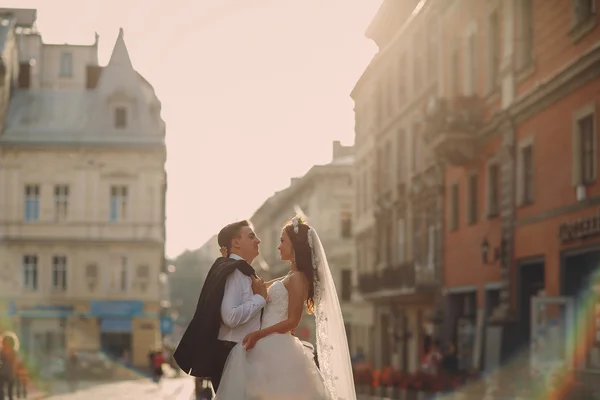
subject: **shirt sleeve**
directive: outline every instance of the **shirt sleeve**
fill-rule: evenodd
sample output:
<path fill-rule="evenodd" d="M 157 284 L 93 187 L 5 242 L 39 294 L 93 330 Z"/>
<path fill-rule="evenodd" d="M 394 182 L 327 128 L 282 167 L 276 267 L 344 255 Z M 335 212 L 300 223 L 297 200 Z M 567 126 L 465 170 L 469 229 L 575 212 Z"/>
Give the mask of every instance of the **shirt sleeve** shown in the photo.
<path fill-rule="evenodd" d="M 250 278 L 238 273 L 235 272 L 229 275 L 226 282 L 223 300 L 221 306 L 221 314 L 223 323 L 230 328 L 234 328 L 247 322 L 257 315 L 266 304 L 266 300 L 262 296 L 255 294 L 247 301 L 243 302 L 243 293 L 244 285 L 247 285 Z"/>

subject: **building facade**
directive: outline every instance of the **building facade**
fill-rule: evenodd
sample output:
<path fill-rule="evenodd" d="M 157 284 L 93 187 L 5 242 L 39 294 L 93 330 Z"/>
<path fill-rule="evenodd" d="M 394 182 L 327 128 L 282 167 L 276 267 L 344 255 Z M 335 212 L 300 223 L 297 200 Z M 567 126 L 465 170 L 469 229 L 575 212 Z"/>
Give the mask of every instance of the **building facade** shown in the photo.
<path fill-rule="evenodd" d="M 323 243 L 340 300 L 350 347 L 352 353 L 360 352 L 369 353 L 371 338 L 370 334 L 372 317 L 368 306 L 353 289 L 356 284 L 354 241 L 352 231 L 355 195 L 354 186 L 354 148 L 342 146 L 339 142 L 334 142 L 332 163 L 314 166 L 302 177 L 293 179 L 289 187 L 273 195 L 252 216 L 251 221 L 261 241 L 261 252 L 255 263 L 258 274 L 269 280 L 286 274 L 290 266 L 279 259 L 278 247 L 283 226 L 297 213 L 302 213 L 307 216 L 309 224 L 315 228 Z M 315 341 L 314 316 L 305 315 L 296 333 L 302 340 Z"/>
<path fill-rule="evenodd" d="M 361 291 L 375 306 L 375 333 L 374 362 L 379 367 L 391 366 L 407 371 L 414 371 L 420 367 L 420 360 L 429 342 L 433 339 L 437 304 L 439 295 L 442 254 L 441 238 L 443 179 L 441 166 L 424 143 L 424 109 L 429 98 L 439 90 L 439 73 L 438 69 L 439 49 L 438 12 L 432 1 L 414 1 L 400 2 L 384 1 L 367 30 L 366 35 L 376 43 L 379 49 L 351 93 L 355 103 L 356 127 L 356 169 L 357 221 L 356 236 L 360 275 L 359 284 Z"/>
<path fill-rule="evenodd" d="M 6 279 L 0 292 L 8 327 L 19 333 L 22 344 L 32 356 L 63 352 L 67 349 L 102 350 L 116 356 L 129 355 L 135 365 L 146 366 L 148 349 L 161 343 L 161 327 L 169 324 L 161 323 L 161 285 L 158 278 L 164 269 L 166 171 L 165 125 L 160 115 L 161 105 L 151 85 L 133 69 L 121 29 L 108 64 L 101 68 L 97 61 L 97 41 L 89 46 L 49 45 L 44 43 L 33 25 L 29 27 L 22 26 L 17 38 L 21 64 L 18 89 L 12 95 L 4 131 L 0 138 L 0 250 L 3 261 L 2 270 Z"/>
<path fill-rule="evenodd" d="M 551 357 L 567 359 L 570 349 L 586 356 L 574 361 L 576 366 L 585 371 L 600 371 L 600 344 L 595 340 L 599 327 L 594 325 L 593 307 L 583 306 L 591 299 L 598 270 L 597 197 L 600 191 L 597 181 L 597 116 L 600 63 L 598 1 L 562 1 L 552 5 L 528 0 L 483 2 L 457 0 L 440 7 L 440 26 L 443 32 L 442 63 L 450 67 L 443 70 L 440 96 L 431 100 L 426 119 L 426 145 L 443 162 L 445 187 L 444 208 L 444 278 L 448 305 L 445 329 L 463 350 L 461 367 L 492 369 L 517 353 L 534 361 L 540 351 L 561 349 Z M 552 325 L 563 329 L 545 349 L 536 345 L 538 334 L 547 335 Z M 576 331 L 565 334 L 575 324 Z M 572 337 L 583 338 L 573 343 Z M 576 325 L 575 320 L 588 322 Z"/>

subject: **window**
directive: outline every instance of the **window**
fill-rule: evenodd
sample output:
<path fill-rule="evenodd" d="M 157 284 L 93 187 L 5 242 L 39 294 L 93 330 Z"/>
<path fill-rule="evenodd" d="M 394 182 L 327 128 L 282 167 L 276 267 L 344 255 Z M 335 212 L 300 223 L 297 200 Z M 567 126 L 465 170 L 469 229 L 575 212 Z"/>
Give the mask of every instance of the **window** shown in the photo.
<path fill-rule="evenodd" d="M 518 165 L 518 205 L 525 205 L 533 203 L 534 199 L 534 161 L 533 142 L 529 141 L 520 145 Z"/>
<path fill-rule="evenodd" d="M 60 72 L 59 72 L 61 77 L 72 77 L 73 72 L 72 70 L 73 64 L 73 60 L 72 53 L 68 52 L 62 52 L 60 58 Z"/>
<path fill-rule="evenodd" d="M 500 195 L 500 167 L 498 163 L 493 163 L 488 166 L 487 175 L 487 217 L 493 217 L 499 215 Z"/>
<path fill-rule="evenodd" d="M 457 182 L 451 186 L 450 191 L 450 219 L 449 224 L 450 230 L 454 230 L 458 229 L 459 225 L 459 187 Z"/>
<path fill-rule="evenodd" d="M 69 185 L 57 185 L 54 187 L 55 213 L 55 220 L 59 221 L 63 221 L 67 219 L 68 213 Z"/>
<path fill-rule="evenodd" d="M 478 73 L 477 62 L 477 37 L 475 28 L 471 27 L 468 31 L 465 40 L 465 68 L 463 78 L 464 76 L 464 93 L 468 95 L 474 95 L 477 91 L 477 77 Z"/>
<path fill-rule="evenodd" d="M 476 223 L 478 219 L 478 174 L 471 174 L 468 178 L 468 207 L 467 224 L 471 225 Z"/>
<path fill-rule="evenodd" d="M 495 91 L 497 87 L 499 79 L 499 68 L 501 60 L 500 49 L 500 30 L 499 13 L 496 8 L 488 17 L 488 88 L 488 93 L 491 93 Z"/>
<path fill-rule="evenodd" d="M 416 34 L 413 38 L 414 64 L 413 62 L 413 82 L 414 88 L 413 93 L 418 93 L 422 89 L 423 81 L 423 69 L 425 66 L 423 60 L 423 45 L 420 34 Z"/>
<path fill-rule="evenodd" d="M 139 289 L 143 291 L 145 291 L 149 282 L 150 276 L 150 269 L 148 265 L 139 265 L 136 270 L 136 278 Z"/>
<path fill-rule="evenodd" d="M 421 156 L 420 149 L 420 145 L 419 128 L 418 124 L 413 124 L 412 133 L 412 172 L 417 172 L 420 167 L 421 162 L 420 158 Z"/>
<path fill-rule="evenodd" d="M 66 256 L 61 255 L 59 256 L 53 256 L 52 261 L 52 290 L 57 291 L 67 291 L 67 260 Z"/>
<path fill-rule="evenodd" d="M 343 269 L 341 272 L 341 284 L 342 288 L 341 295 L 341 301 L 347 302 L 351 300 L 352 288 L 352 271 L 348 269 Z"/>
<path fill-rule="evenodd" d="M 116 107 L 114 111 L 114 118 L 115 116 L 114 124 L 116 128 L 126 128 L 127 124 L 127 109 L 124 107 Z"/>
<path fill-rule="evenodd" d="M 90 290 L 94 290 L 97 284 L 98 280 L 98 265 L 94 263 L 90 263 L 92 264 L 87 264 L 85 270 L 85 277 L 87 285 Z"/>
<path fill-rule="evenodd" d="M 127 219 L 128 191 L 127 186 L 119 185 L 115 186 L 111 186 L 110 191 L 110 221 L 115 222 L 126 220 Z"/>
<path fill-rule="evenodd" d="M 401 129 L 398 132 L 396 138 L 396 143 L 397 149 L 396 154 L 396 160 L 397 180 L 399 183 L 404 181 L 405 149 L 405 131 Z"/>
<path fill-rule="evenodd" d="M 371 183 L 369 179 L 370 177 L 370 166 L 367 164 L 364 165 L 363 176 L 363 182 L 362 199 L 363 211 L 366 211 L 368 209 L 370 201 L 370 196 L 373 192 L 370 188 Z"/>
<path fill-rule="evenodd" d="M 427 63 L 428 69 L 428 77 L 431 82 L 437 81 L 437 52 L 438 48 L 437 43 L 437 30 L 432 28 L 428 33 L 428 53 L 427 57 L 428 57 Z"/>
<path fill-rule="evenodd" d="M 345 211 L 341 213 L 341 237 L 344 238 L 351 238 L 352 236 L 352 216 L 351 212 Z"/>
<path fill-rule="evenodd" d="M 39 220 L 39 213 L 40 191 L 40 185 L 25 185 L 25 214 L 24 216 L 25 220 L 30 222 Z"/>
<path fill-rule="evenodd" d="M 460 75 L 460 54 L 458 46 L 455 46 L 452 52 L 451 59 L 451 78 L 450 97 L 457 97 L 460 93 L 460 86 L 461 82 Z"/>
<path fill-rule="evenodd" d="M 356 200 L 356 212 L 357 216 L 361 216 L 363 207 L 362 203 L 363 181 L 362 166 L 359 164 L 357 164 L 356 169 L 357 169 L 356 174 L 357 177 L 356 182 L 355 196 Z"/>
<path fill-rule="evenodd" d="M 393 261 L 393 250 L 395 245 L 394 241 L 393 232 L 393 225 L 392 221 L 388 221 L 385 227 L 384 235 L 384 240 L 383 242 L 385 246 L 384 250 L 384 254 L 386 265 L 392 265 Z"/>
<path fill-rule="evenodd" d="M 573 7 L 574 25 L 576 26 L 586 22 L 591 18 L 592 18 L 596 11 L 596 0 L 573 0 Z"/>
<path fill-rule="evenodd" d="M 531 66 L 533 62 L 534 29 L 533 6 L 533 0 L 520 0 L 518 4 L 520 4 L 520 12 L 517 12 L 517 18 L 519 18 L 518 35 L 519 40 L 517 42 L 518 50 L 517 65 L 520 70 L 525 69 Z"/>
<path fill-rule="evenodd" d="M 406 55 L 407 54 L 403 53 L 398 60 L 398 103 L 400 108 L 406 100 L 407 96 L 407 66 Z"/>
<path fill-rule="evenodd" d="M 111 292 L 117 292 L 122 293 L 127 291 L 128 283 L 128 261 L 127 257 L 123 256 L 114 256 L 110 258 L 108 282 L 108 290 Z"/>
<path fill-rule="evenodd" d="M 383 159 L 382 177 L 383 183 L 383 192 L 385 193 L 391 191 L 393 183 L 392 177 L 393 177 L 392 163 L 394 162 L 392 155 L 392 145 L 391 141 L 387 141 L 384 143 L 383 154 L 384 158 Z"/>
<path fill-rule="evenodd" d="M 593 108 L 589 107 L 583 110 L 588 114 L 577 116 L 574 125 L 574 138 L 573 142 L 574 152 L 573 157 L 574 163 L 573 167 L 574 173 L 574 185 L 589 185 L 595 181 L 596 177 L 596 141 L 595 116 Z"/>
<path fill-rule="evenodd" d="M 401 264 L 405 263 L 406 259 L 406 255 L 405 251 L 406 249 L 405 226 L 405 221 L 403 218 L 399 218 L 397 224 L 397 234 L 398 244 L 397 242 L 398 250 L 398 263 Z"/>
<path fill-rule="evenodd" d="M 392 115 L 393 111 L 393 89 L 391 85 L 391 78 L 388 74 L 387 82 L 382 86 L 384 104 L 385 110 L 385 114 L 386 120 Z"/>
<path fill-rule="evenodd" d="M 436 233 L 436 229 L 435 225 L 429 225 L 428 230 L 428 236 L 427 241 L 428 245 L 427 256 L 427 267 L 434 267 L 436 258 L 435 243 Z"/>
<path fill-rule="evenodd" d="M 22 260 L 23 272 L 23 286 L 25 290 L 32 291 L 36 291 L 38 288 L 38 259 L 37 255 L 25 255 Z"/>

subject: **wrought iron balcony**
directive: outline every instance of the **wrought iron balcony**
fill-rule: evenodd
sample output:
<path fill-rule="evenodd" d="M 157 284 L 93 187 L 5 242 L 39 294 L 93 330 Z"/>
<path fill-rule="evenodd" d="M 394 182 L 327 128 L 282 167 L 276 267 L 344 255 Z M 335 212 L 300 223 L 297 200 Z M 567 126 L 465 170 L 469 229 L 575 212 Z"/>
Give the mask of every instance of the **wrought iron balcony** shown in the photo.
<path fill-rule="evenodd" d="M 430 99 L 425 115 L 425 127 L 424 138 L 427 145 L 438 159 L 442 159 L 453 165 L 461 166 L 475 159 L 477 149 L 477 135 L 484 125 L 484 104 L 478 96 L 460 96 L 452 99 Z"/>
<path fill-rule="evenodd" d="M 366 294 L 374 293 L 380 291 L 386 290 L 409 289 L 415 288 L 416 280 L 414 262 L 407 263 L 395 266 L 389 266 L 379 271 L 376 271 L 364 274 L 359 277 L 359 289 L 361 293 Z"/>

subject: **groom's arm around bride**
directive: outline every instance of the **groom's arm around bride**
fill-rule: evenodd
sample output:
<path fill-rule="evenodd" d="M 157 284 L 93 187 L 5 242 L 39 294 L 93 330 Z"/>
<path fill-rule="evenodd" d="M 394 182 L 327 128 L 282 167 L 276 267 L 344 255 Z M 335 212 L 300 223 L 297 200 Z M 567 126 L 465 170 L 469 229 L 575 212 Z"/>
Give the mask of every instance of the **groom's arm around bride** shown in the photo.
<path fill-rule="evenodd" d="M 265 283 L 255 275 L 254 269 L 249 265 L 258 254 L 258 246 L 260 241 L 246 220 L 226 225 L 218 235 L 218 243 L 225 251 L 224 257 L 219 257 L 212 266 L 203 285 L 195 314 L 174 354 L 175 359 L 180 367 L 188 374 L 199 377 L 210 377 L 216 390 L 229 352 L 234 345 L 242 340 L 248 333 L 260 329 L 261 310 L 266 304 L 267 293 Z"/>

